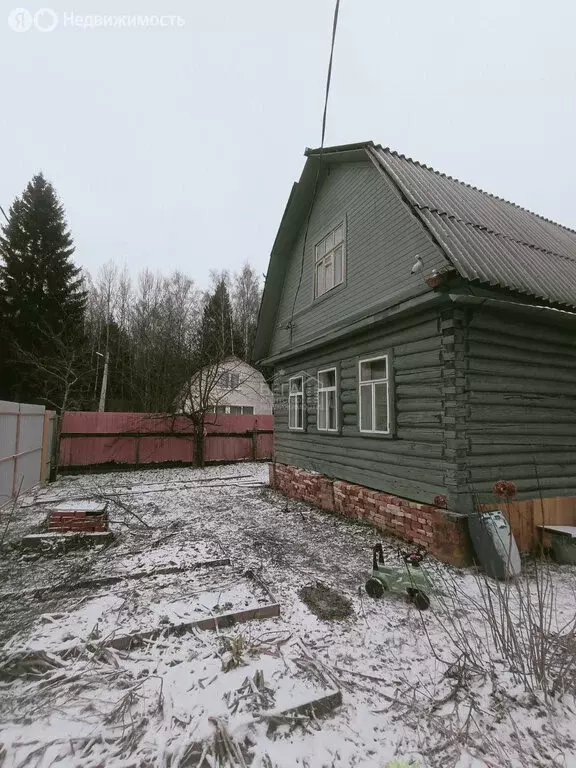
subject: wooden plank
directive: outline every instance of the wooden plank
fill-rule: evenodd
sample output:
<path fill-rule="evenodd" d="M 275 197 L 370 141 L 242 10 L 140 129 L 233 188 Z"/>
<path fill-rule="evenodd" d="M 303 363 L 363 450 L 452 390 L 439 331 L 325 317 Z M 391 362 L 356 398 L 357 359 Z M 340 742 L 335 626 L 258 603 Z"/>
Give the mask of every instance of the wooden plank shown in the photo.
<path fill-rule="evenodd" d="M 145 641 L 152 641 L 161 636 L 185 634 L 193 629 L 207 630 L 230 626 L 237 623 L 242 623 L 257 619 L 275 618 L 280 616 L 280 607 L 279 603 L 274 603 L 240 611 L 232 611 L 193 621 L 179 624 L 172 624 L 155 628 L 149 631 L 137 632 L 112 638 L 102 644 L 106 647 L 111 647 L 118 650 L 130 650 L 141 645 Z"/>

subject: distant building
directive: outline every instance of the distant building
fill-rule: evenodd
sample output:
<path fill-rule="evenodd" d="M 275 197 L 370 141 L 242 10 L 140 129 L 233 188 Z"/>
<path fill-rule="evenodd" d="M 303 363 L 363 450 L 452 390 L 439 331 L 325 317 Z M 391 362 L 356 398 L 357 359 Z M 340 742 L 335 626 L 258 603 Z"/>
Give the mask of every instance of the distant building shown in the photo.
<path fill-rule="evenodd" d="M 272 392 L 261 372 L 249 364 L 235 357 L 229 357 L 217 365 L 207 366 L 196 374 L 191 381 L 185 408 L 190 406 L 190 400 L 203 400 L 208 403 L 208 412 L 242 415 L 272 415 L 273 399 Z"/>

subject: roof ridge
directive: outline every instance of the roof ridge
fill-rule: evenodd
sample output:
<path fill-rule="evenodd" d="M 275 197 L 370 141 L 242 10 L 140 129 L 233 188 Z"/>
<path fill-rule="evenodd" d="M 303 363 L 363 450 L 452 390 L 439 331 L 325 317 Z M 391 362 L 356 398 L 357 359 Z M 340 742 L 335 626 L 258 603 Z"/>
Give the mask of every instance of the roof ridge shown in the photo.
<path fill-rule="evenodd" d="M 542 253 L 564 259 L 572 263 L 576 263 L 576 259 L 524 240 L 520 240 L 510 235 L 470 221 L 459 217 L 455 215 L 437 208 L 431 208 L 428 206 L 423 206 L 418 204 L 414 204 L 417 209 L 436 214 L 441 217 L 445 217 L 462 224 L 473 228 L 514 243 L 525 246 Z"/>
<path fill-rule="evenodd" d="M 443 172 L 437 170 L 433 167 L 412 158 L 389 147 L 383 147 L 377 144 L 376 148 L 395 156 L 412 164 L 422 168 L 448 180 L 459 184 L 482 194 L 499 202 L 505 203 L 519 210 L 529 214 L 545 222 L 558 227 L 572 234 L 576 234 L 576 230 L 551 219 L 545 217 L 529 209 L 519 205 L 507 199 L 491 193 L 479 187 L 475 186 Z"/>

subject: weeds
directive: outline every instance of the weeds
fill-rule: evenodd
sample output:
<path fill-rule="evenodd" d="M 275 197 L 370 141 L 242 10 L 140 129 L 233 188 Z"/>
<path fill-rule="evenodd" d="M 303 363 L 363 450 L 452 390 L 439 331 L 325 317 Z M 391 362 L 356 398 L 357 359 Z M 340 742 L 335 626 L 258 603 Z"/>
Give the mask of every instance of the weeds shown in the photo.
<path fill-rule="evenodd" d="M 525 561 L 520 575 L 511 578 L 508 567 L 503 581 L 493 579 L 483 571 L 476 570 L 473 575 L 474 589 L 469 589 L 469 583 L 455 577 L 451 571 L 440 569 L 439 574 L 443 581 L 442 593 L 438 599 L 441 610 L 435 614 L 459 655 L 459 663 L 469 665 L 480 671 L 493 672 L 495 661 L 503 660 L 516 683 L 520 683 L 526 691 L 536 695 L 543 695 L 545 701 L 567 691 L 574 693 L 576 689 L 576 614 L 565 621 L 558 610 L 558 570 L 541 548 L 540 557 Z M 494 485 L 494 492 L 502 499 L 510 517 L 509 505 L 516 488 L 512 483 L 500 481 Z M 433 648 L 435 655 L 439 658 L 437 649 Z"/>

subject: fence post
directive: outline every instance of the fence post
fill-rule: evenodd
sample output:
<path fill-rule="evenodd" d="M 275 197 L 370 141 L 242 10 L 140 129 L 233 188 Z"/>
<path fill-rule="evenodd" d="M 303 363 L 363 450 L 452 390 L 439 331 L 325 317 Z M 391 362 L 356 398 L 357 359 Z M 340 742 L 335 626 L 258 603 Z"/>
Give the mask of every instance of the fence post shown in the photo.
<path fill-rule="evenodd" d="M 14 463 L 13 472 L 12 491 L 11 496 L 15 499 L 17 491 L 17 479 L 18 459 L 18 455 L 20 451 L 20 441 L 21 407 L 19 404 L 16 416 L 16 431 L 14 455 Z"/>
<path fill-rule="evenodd" d="M 256 461 L 258 458 L 257 451 L 258 443 L 257 439 L 258 433 L 255 428 L 251 433 L 251 460 Z"/>
<path fill-rule="evenodd" d="M 45 482 L 46 478 L 46 471 L 47 455 L 49 447 L 48 446 L 48 441 L 50 429 L 50 417 L 51 415 L 49 411 L 45 411 L 43 420 L 42 446 L 39 478 L 41 483 Z"/>

